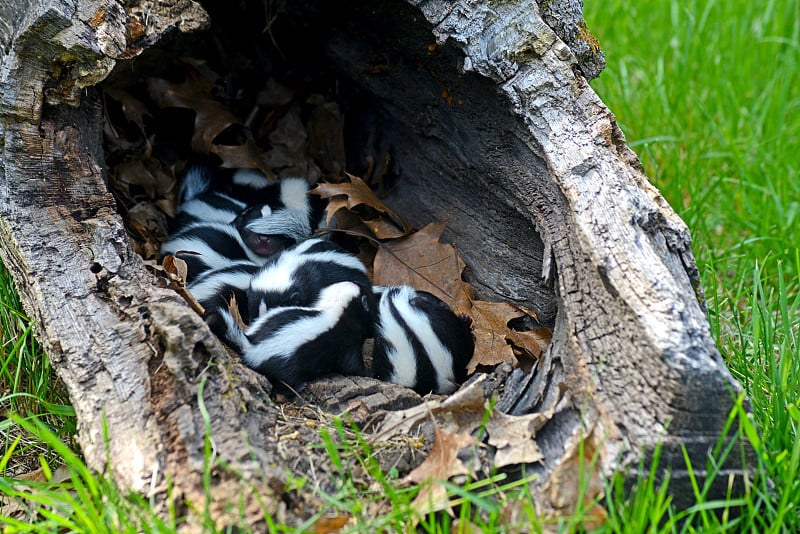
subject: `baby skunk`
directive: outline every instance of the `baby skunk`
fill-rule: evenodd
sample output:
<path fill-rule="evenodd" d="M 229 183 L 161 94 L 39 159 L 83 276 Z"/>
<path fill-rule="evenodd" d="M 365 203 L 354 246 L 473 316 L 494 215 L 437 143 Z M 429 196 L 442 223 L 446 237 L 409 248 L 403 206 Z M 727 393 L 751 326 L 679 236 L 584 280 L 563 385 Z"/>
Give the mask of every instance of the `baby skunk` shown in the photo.
<path fill-rule="evenodd" d="M 283 383 L 294 389 L 313 379 L 332 373 L 363 376 L 370 375 L 362 360 L 362 346 L 370 331 L 373 297 L 371 287 L 351 282 L 340 282 L 325 287 L 311 307 L 294 306 L 273 308 L 256 318 L 245 332 L 235 323 L 229 313 L 223 311 L 220 316 L 228 330 L 227 339 L 240 350 L 244 361 L 248 366 L 263 374 L 275 384 Z"/>
<path fill-rule="evenodd" d="M 466 367 L 473 354 L 474 344 L 468 317 L 455 315 L 445 303 L 430 293 L 416 290 L 408 286 L 393 286 L 384 288 L 376 287 L 375 292 L 378 299 L 378 321 L 373 354 L 373 369 L 375 377 L 411 388 L 422 395 L 432 392 L 439 394 L 451 394 L 466 377 Z"/>
<path fill-rule="evenodd" d="M 364 287 L 371 287 L 366 268 L 359 259 L 332 242 L 321 239 L 309 239 L 268 259 L 252 280 L 249 293 L 249 313 L 252 318 L 278 306 L 310 306 L 319 299 L 323 289 L 335 283 L 349 281 Z"/>
<path fill-rule="evenodd" d="M 177 255 L 187 263 L 189 268 L 188 283 L 207 271 L 221 269 L 232 262 L 245 260 L 262 265 L 267 257 L 312 235 L 312 218 L 321 216 L 322 211 L 307 193 L 308 183 L 302 178 L 287 178 L 269 185 L 265 177 L 256 171 L 237 170 L 227 189 L 243 196 L 249 196 L 262 203 L 250 207 L 243 201 L 213 189 L 210 171 L 203 167 L 193 167 L 187 174 L 181 187 L 181 203 L 175 225 L 176 231 L 161 247 L 161 255 L 187 251 Z"/>

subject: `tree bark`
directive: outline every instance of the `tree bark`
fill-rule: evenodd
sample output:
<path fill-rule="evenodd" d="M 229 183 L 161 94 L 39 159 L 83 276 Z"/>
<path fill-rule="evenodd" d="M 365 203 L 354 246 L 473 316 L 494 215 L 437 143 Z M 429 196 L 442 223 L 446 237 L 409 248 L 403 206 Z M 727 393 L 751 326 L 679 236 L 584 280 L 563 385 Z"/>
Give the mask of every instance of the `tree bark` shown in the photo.
<path fill-rule="evenodd" d="M 247 447 L 241 435 L 266 436 L 277 415 L 267 398 L 272 388 L 264 378 L 243 369 L 241 364 L 230 356 L 197 315 L 172 291 L 159 288 L 141 258 L 132 252 L 125 229 L 103 177 L 101 107 L 96 90 L 87 89 L 107 75 L 118 59 L 136 51 L 125 47 L 124 30 L 136 16 L 115 3 L 63 2 L 31 2 L 23 18 L 14 2 L 0 5 L 4 21 L 13 27 L 2 71 L 3 170 L 0 250 L 36 328 L 36 332 L 71 397 L 78 420 L 78 440 L 88 465 L 101 472 L 110 464 L 116 481 L 123 487 L 164 497 L 169 480 L 178 503 L 203 503 L 204 438 L 206 431 L 198 393 L 202 389 L 215 449 L 214 465 L 225 461 L 232 469 L 216 471 L 213 515 L 220 515 L 224 496 L 241 496 L 247 514 L 258 516 L 258 493 L 267 501 L 279 492 L 284 470 L 272 466 L 270 444 L 261 440 Z M 191 30 L 208 23 L 204 12 L 191 1 L 162 6 L 167 12 L 150 11 L 151 20 L 169 22 L 163 27 L 148 28 L 154 39 L 179 20 Z M 281 517 L 280 499 L 273 499 L 274 513 Z"/>
<path fill-rule="evenodd" d="M 740 387 L 727 371 L 708 330 L 687 228 L 648 180 L 612 116 L 585 80 L 602 70 L 603 58 L 583 22 L 578 2 L 531 2 L 421 1 L 364 4 L 356 1 L 306 3 L 291 7 L 283 23 L 313 40 L 314 49 L 364 98 L 347 120 L 391 149 L 399 178 L 387 202 L 419 226 L 443 218 L 449 222 L 446 239 L 456 244 L 470 268 L 467 275 L 481 297 L 513 301 L 533 309 L 543 322 L 554 326 L 553 343 L 534 373 L 511 372 L 496 407 L 512 414 L 532 413 L 562 398 L 552 419 L 536 438 L 544 454 L 535 494 L 542 507 L 560 507 L 561 498 L 553 486 L 577 439 L 593 435 L 602 473 L 631 468 L 663 441 L 675 496 L 690 495 L 680 448 L 684 444 L 701 475 L 708 449 L 716 443 Z M 117 482 L 136 491 L 166 492 L 167 480 L 174 481 L 173 494 L 201 503 L 205 424 L 198 392 L 208 413 L 218 462 L 213 495 L 219 514 L 230 495 L 242 495 L 254 517 L 258 514 L 254 491 L 264 494 L 281 517 L 282 470 L 271 466 L 278 446 L 270 431 L 278 414 L 268 400 L 270 385 L 231 357 L 195 314 L 173 292 L 161 289 L 131 246 L 104 179 L 101 108 L 95 86 L 118 64 L 148 48 L 170 31 L 190 32 L 209 24 L 206 12 L 192 0 L 122 4 L 112 0 L 28 0 L 22 10 L 16 1 L 0 0 L 0 44 L 5 52 L 0 77 L 3 144 L 0 219 L 0 254 L 12 273 L 41 340 L 68 389 L 79 419 L 79 442 L 89 465 L 103 471 L 109 459 Z M 742 475 L 746 468 L 731 462 L 722 474 Z M 378 73 L 368 68 L 379 56 L 390 66 Z M 108 451 L 102 433 L 108 423 Z"/>

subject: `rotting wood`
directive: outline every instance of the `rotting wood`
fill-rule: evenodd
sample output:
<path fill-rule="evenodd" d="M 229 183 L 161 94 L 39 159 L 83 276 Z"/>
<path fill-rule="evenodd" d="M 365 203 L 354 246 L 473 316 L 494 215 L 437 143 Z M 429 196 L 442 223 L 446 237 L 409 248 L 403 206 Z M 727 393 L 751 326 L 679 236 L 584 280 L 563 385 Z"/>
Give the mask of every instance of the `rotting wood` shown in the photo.
<path fill-rule="evenodd" d="M 603 61 L 584 31 L 577 2 L 547 2 L 546 21 L 571 21 L 554 33 L 529 1 L 494 4 L 434 1 L 362 6 L 360 2 L 305 3 L 287 23 L 314 34 L 338 73 L 366 93 L 361 128 L 380 123 L 380 137 L 391 146 L 403 185 L 390 192 L 387 202 L 418 225 L 445 218 L 450 223 L 445 238 L 455 243 L 470 266 L 470 281 L 481 294 L 524 304 L 554 327 L 553 343 L 534 374 L 510 373 L 497 406 L 513 414 L 531 413 L 569 393 L 536 439 L 545 460 L 534 466 L 545 485 L 534 488 L 543 509 L 563 506 L 562 496 L 544 489 L 581 434 L 596 438 L 602 472 L 634 466 L 641 455 L 663 440 L 676 495 L 689 495 L 679 447 L 685 444 L 696 468 L 716 442 L 739 387 L 728 373 L 713 343 L 697 292 L 698 277 L 686 227 L 647 179 L 611 115 L 578 72 L 595 75 Z M 269 384 L 238 364 L 176 295 L 159 288 L 131 247 L 103 178 L 101 112 L 93 87 L 119 62 L 134 56 L 171 30 L 190 31 L 208 24 L 206 13 L 193 1 L 141 2 L 130 8 L 111 0 L 28 0 L 22 10 L 16 1 L 0 0 L 0 43 L 5 53 L 0 74 L 3 179 L 0 185 L 0 254 L 12 273 L 41 340 L 75 403 L 81 448 L 90 466 L 102 471 L 108 462 L 101 428 L 108 421 L 110 458 L 117 481 L 127 488 L 163 494 L 169 476 L 178 495 L 200 503 L 204 424 L 197 397 L 202 383 L 217 455 L 238 473 L 221 472 L 215 482 L 216 517 L 222 517 L 224 501 L 252 483 L 268 497 L 281 494 L 282 474 L 269 467 L 276 443 L 269 438 L 277 414 L 267 399 Z M 389 52 L 392 67 L 378 76 L 364 67 Z M 589 44 L 581 51 L 571 49 L 557 36 Z M 275 514 L 292 519 L 275 498 Z M 721 475 L 736 474 L 744 471 L 732 463 Z M 455 103 L 441 97 L 443 88 L 456 95 Z M 250 436 L 250 446 L 242 447 L 242 431 Z M 258 516 L 253 499 L 247 513 Z"/>

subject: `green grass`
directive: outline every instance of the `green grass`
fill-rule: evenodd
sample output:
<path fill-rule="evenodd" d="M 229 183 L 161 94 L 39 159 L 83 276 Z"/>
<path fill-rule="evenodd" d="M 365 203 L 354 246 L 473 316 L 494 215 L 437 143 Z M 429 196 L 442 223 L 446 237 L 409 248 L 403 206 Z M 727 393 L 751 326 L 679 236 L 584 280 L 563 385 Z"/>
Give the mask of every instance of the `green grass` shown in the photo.
<path fill-rule="evenodd" d="M 800 1 L 744 1 L 586 0 L 586 21 L 606 52 L 608 69 L 591 84 L 614 113 L 650 177 L 691 228 L 714 336 L 731 371 L 744 386 L 752 405 L 752 418 L 735 409 L 729 422 L 740 424 L 740 439 L 750 440 L 758 456 L 757 476 L 743 499 L 707 503 L 702 482 L 695 487 L 696 505 L 688 510 L 675 510 L 654 468 L 644 469 L 632 493 L 626 492 L 619 477 L 607 483 L 605 504 L 609 515 L 602 532 L 800 532 L 800 346 L 797 339 L 800 302 L 800 182 L 798 177 L 800 142 Z M 31 333 L 4 271 L 0 270 L 0 318 L 3 336 L 0 357 L 0 408 L 29 416 L 39 413 L 48 425 L 24 421 L 0 421 L 0 429 L 19 431 L 5 443 L 0 468 L 21 450 L 42 451 L 42 466 L 73 454 L 58 444 L 74 434 L 74 417 Z M 369 447 L 352 434 L 341 431 L 322 440 L 334 466 L 346 476 L 336 495 L 325 496 L 333 510 L 347 511 L 360 518 L 356 530 L 411 530 L 409 506 L 417 490 L 398 487 L 393 479 L 370 463 Z M 170 531 L 180 520 L 159 524 L 141 498 L 120 495 L 111 481 L 87 473 L 77 457 L 70 459 L 71 478 L 84 487 L 75 498 L 63 485 L 40 483 L 36 488 L 40 501 L 56 507 L 66 519 L 45 516 L 40 523 L 27 528 L 37 531 L 83 525 L 81 517 L 100 522 L 97 531 L 127 530 Z M 451 495 L 464 501 L 463 510 L 480 512 L 483 530 L 499 529 L 496 486 L 502 489 L 501 507 L 526 498 L 523 490 L 499 479 L 495 488 L 477 487 L 466 493 L 451 485 Z M 382 517 L 361 517 L 364 502 L 388 496 L 397 510 Z M 372 494 L 346 477 L 352 462 L 361 463 L 379 489 Z M 426 531 L 449 531 L 449 518 L 420 517 L 420 524 Z M 565 532 L 579 528 L 585 510 L 559 524 Z M 719 449 L 704 467 L 713 473 L 724 450 Z M 0 494 L 16 491 L 3 481 Z M 730 513 L 733 506 L 741 506 L 738 518 Z"/>
<path fill-rule="evenodd" d="M 17 295 L 14 291 L 9 273 L 0 262 L 0 451 L 7 452 L 18 437 L 16 464 L 36 463 L 39 454 L 44 454 L 45 458 L 54 459 L 53 451 L 8 418 L 10 412 L 27 416 L 36 416 L 69 443 L 75 433 L 75 415 L 64 390 L 54 373 L 49 361 L 33 336 L 31 323 L 21 310 L 21 306 Z M 0 469 L 0 474 L 5 473 L 6 469 Z"/>
<path fill-rule="evenodd" d="M 750 434 L 761 460 L 762 485 L 755 486 L 739 529 L 761 532 L 800 531 L 799 413 L 800 391 L 800 356 L 797 342 L 800 268 L 800 218 L 800 186 L 797 157 L 800 139 L 800 2 L 794 1 L 608 1 L 586 1 L 586 21 L 606 52 L 607 70 L 591 84 L 613 112 L 651 178 L 690 227 L 707 300 L 712 331 L 731 371 L 745 386 L 761 436 Z M 771 476 L 775 491 L 769 491 L 763 475 Z"/>

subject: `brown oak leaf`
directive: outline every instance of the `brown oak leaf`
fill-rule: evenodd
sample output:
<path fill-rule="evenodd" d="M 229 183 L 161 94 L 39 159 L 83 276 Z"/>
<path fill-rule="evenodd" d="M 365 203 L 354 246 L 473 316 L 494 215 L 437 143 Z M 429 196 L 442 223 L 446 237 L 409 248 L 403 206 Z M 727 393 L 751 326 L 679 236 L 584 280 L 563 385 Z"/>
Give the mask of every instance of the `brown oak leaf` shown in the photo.
<path fill-rule="evenodd" d="M 575 436 L 562 457 L 557 463 L 554 471 L 544 489 L 557 515 L 572 516 L 580 508 L 585 515 L 584 526 L 590 530 L 597 529 L 606 522 L 607 513 L 604 507 L 598 502 L 604 491 L 604 479 L 599 467 L 599 457 L 601 453 L 602 443 L 595 434 L 596 426 L 586 435 Z"/>
<path fill-rule="evenodd" d="M 419 290 L 427 291 L 437 296 L 458 313 L 469 312 L 472 295 L 472 287 L 461 279 L 461 274 L 466 266 L 453 245 L 441 243 L 439 239 L 447 223 L 433 223 L 406 237 L 381 244 L 375 259 L 374 270 L 374 282 L 379 285 L 394 285 L 407 284 Z"/>
<path fill-rule="evenodd" d="M 409 234 L 412 229 L 396 212 L 386 205 L 366 183 L 357 176 L 346 174 L 350 182 L 334 183 L 321 182 L 312 192 L 326 199 L 331 199 L 327 213 L 328 221 L 338 211 L 345 208 L 351 211 L 362 209 L 367 211 L 361 213 L 362 218 L 377 239 L 394 239 Z"/>
<path fill-rule="evenodd" d="M 126 120 L 130 121 L 137 125 L 141 132 L 145 133 L 144 115 L 152 116 L 151 112 L 143 102 L 126 91 L 112 86 L 105 86 L 103 90 L 106 95 L 119 102 Z"/>
<path fill-rule="evenodd" d="M 168 287 L 180 294 L 195 311 L 202 316 L 206 313 L 203 307 L 194 297 L 184 284 L 188 273 L 188 267 L 185 261 L 175 256 L 168 255 L 163 258 L 162 265 L 163 267 L 162 271 L 167 277 L 170 282 Z M 187 251 L 178 251 L 175 253 L 190 253 Z"/>
<path fill-rule="evenodd" d="M 534 439 L 536 433 L 553 415 L 538 413 L 521 416 L 511 416 L 495 410 L 486 424 L 486 430 L 489 435 L 488 443 L 497 448 L 494 460 L 494 466 L 498 468 L 514 464 L 526 464 L 540 461 L 544 458 Z"/>
<path fill-rule="evenodd" d="M 473 330 L 476 345 L 474 355 L 467 367 L 470 374 L 479 366 L 492 366 L 514 359 L 512 344 L 532 358 L 538 358 L 548 346 L 550 341 L 550 329 L 542 328 L 519 332 L 511 329 L 508 325 L 509 321 L 523 316 L 527 313 L 518 306 L 505 302 L 472 301 L 470 310 L 465 312 L 473 318 Z"/>
<path fill-rule="evenodd" d="M 467 474 L 471 472 L 458 457 L 459 449 L 476 444 L 475 439 L 467 432 L 452 433 L 436 427 L 434 444 L 428 456 L 421 464 L 405 477 L 405 481 L 418 484 L 424 483 L 412 504 L 412 508 L 422 515 L 435 511 L 446 510 L 452 514 L 447 495 L 447 488 L 441 483 L 453 476 Z"/>

